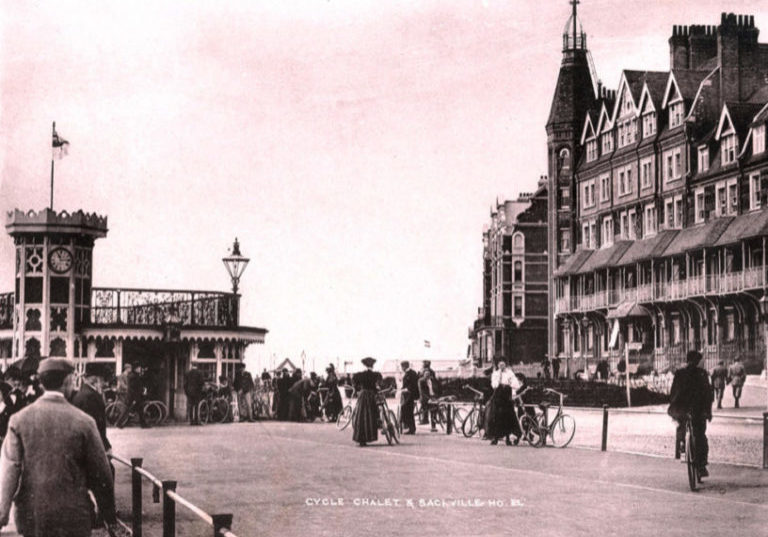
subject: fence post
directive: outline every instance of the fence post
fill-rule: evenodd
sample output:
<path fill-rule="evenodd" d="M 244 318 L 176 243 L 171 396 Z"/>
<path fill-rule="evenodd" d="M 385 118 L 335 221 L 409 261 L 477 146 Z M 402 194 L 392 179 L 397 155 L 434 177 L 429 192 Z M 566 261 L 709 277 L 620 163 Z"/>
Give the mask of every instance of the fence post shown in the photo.
<path fill-rule="evenodd" d="M 142 537 L 142 475 L 135 469 L 141 467 L 143 463 L 143 458 L 131 458 L 131 462 L 132 468 L 131 472 L 132 486 L 132 533 L 133 537 Z"/>
<path fill-rule="evenodd" d="M 768 412 L 763 412 L 763 423 L 764 427 L 763 436 L 763 469 L 768 469 Z"/>
<path fill-rule="evenodd" d="M 211 515 L 213 526 L 213 537 L 220 537 L 220 531 L 225 528 L 231 531 L 232 527 L 233 514 L 215 514 Z"/>
<path fill-rule="evenodd" d="M 605 452 L 607 449 L 608 422 L 608 405 L 604 403 L 603 408 L 603 419 L 602 434 L 601 451 Z"/>
<path fill-rule="evenodd" d="M 450 404 L 446 404 L 446 421 L 447 419 L 446 428 L 446 434 L 450 435 L 453 431 L 453 406 Z"/>
<path fill-rule="evenodd" d="M 166 481 L 162 481 L 163 495 L 163 537 L 175 537 L 175 501 L 168 496 L 168 491 L 176 491 L 177 482 L 172 480 L 168 480 Z"/>

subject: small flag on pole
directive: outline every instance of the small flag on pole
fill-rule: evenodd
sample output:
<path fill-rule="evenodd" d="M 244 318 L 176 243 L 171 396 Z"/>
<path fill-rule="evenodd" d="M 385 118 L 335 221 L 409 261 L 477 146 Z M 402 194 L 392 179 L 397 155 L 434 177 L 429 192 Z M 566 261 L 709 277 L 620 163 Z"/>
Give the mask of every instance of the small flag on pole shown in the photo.
<path fill-rule="evenodd" d="M 431 344 L 429 340 L 424 340 L 424 347 L 426 348 L 430 348 L 431 346 Z"/>
<path fill-rule="evenodd" d="M 54 125 L 52 137 L 52 144 L 53 158 L 61 159 L 68 154 L 68 150 L 69 142 L 58 135 L 55 129 L 55 125 Z"/>

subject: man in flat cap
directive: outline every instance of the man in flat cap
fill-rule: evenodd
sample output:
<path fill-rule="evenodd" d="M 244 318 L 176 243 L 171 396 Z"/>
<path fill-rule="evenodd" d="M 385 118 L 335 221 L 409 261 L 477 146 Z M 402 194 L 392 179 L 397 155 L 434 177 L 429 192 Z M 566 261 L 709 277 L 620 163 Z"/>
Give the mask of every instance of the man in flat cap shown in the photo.
<path fill-rule="evenodd" d="M 8 523 L 12 500 L 16 505 L 16 527 L 23 536 L 87 537 L 91 535 L 91 502 L 87 490 L 92 492 L 112 534 L 115 530 L 115 516 L 113 482 L 108 461 L 94 419 L 67 402 L 65 394 L 71 393 L 73 384 L 72 373 L 74 369 L 70 362 L 62 359 L 49 358 L 40 362 L 39 377 L 45 392 L 39 399 L 16 414 L 10 420 L 8 432 L 0 451 L 0 528 Z"/>
<path fill-rule="evenodd" d="M 105 451 L 110 452 L 111 445 L 106 436 L 106 422 L 105 403 L 102 394 L 104 379 L 108 374 L 103 368 L 102 364 L 94 364 L 88 363 L 86 366 L 82 384 L 80 389 L 74 395 L 71 400 L 72 404 L 93 418 L 96 423 Z"/>

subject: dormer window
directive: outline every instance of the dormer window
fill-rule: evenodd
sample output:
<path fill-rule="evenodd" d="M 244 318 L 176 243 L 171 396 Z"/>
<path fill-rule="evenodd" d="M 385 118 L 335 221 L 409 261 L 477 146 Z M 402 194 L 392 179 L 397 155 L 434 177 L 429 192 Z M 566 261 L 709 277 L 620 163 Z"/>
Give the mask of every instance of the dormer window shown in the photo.
<path fill-rule="evenodd" d="M 679 126 L 683 124 L 684 107 L 684 103 L 681 101 L 669 104 L 669 124 L 670 128 L 674 128 Z"/>
<path fill-rule="evenodd" d="M 737 142 L 735 134 L 730 134 L 721 138 L 721 156 L 722 164 L 725 165 L 735 162 L 737 153 Z"/>
<path fill-rule="evenodd" d="M 646 138 L 652 136 L 656 133 L 656 116 L 655 112 L 651 112 L 643 115 L 643 137 Z"/>
<path fill-rule="evenodd" d="M 594 139 L 587 142 L 586 146 L 587 154 L 587 162 L 591 162 L 597 159 L 598 155 L 598 150 L 597 141 L 598 140 Z"/>
<path fill-rule="evenodd" d="M 607 154 L 613 150 L 613 141 L 612 134 L 610 131 L 602 134 L 602 153 Z"/>
<path fill-rule="evenodd" d="M 752 133 L 752 140 L 753 154 L 757 155 L 765 151 L 765 140 L 766 131 L 765 124 L 753 128 Z"/>
<path fill-rule="evenodd" d="M 709 170 L 709 151 L 707 146 L 702 146 L 698 148 L 698 170 L 700 174 Z"/>

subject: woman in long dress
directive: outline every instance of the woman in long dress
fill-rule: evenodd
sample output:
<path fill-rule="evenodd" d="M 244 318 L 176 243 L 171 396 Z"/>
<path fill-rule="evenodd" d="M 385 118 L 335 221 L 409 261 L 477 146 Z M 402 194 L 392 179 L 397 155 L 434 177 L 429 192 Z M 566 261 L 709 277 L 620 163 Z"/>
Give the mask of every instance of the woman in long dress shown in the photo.
<path fill-rule="evenodd" d="M 511 369 L 507 367 L 505 361 L 499 361 L 496 370 L 492 373 L 491 384 L 494 391 L 486 410 L 487 414 L 486 435 L 491 441 L 491 445 L 496 445 L 501 437 L 505 437 L 506 445 L 511 445 L 510 434 L 516 435 L 515 445 L 520 441 L 521 431 L 515 410 L 513 397 L 520 386 L 519 380 Z"/>
<path fill-rule="evenodd" d="M 356 373 L 353 377 L 353 382 L 359 393 L 353 421 L 353 440 L 362 447 L 378 439 L 378 410 L 376 401 L 378 388 L 382 381 L 382 374 L 372 371 L 375 359 L 367 356 L 362 361 L 366 368 L 363 372 Z"/>

